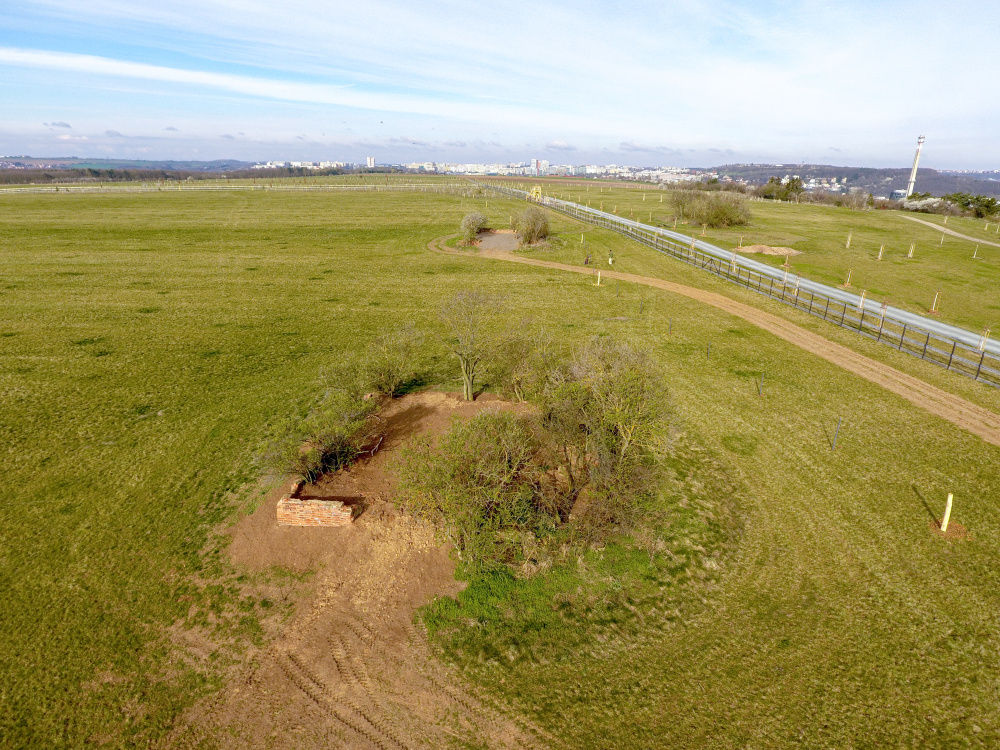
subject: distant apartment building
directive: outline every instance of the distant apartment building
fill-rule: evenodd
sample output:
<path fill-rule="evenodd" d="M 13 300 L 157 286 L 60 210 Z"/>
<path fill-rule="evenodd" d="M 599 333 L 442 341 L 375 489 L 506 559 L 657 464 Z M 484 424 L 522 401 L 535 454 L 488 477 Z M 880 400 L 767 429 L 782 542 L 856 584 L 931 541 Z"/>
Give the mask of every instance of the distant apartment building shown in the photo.
<path fill-rule="evenodd" d="M 376 166 L 375 161 L 375 157 L 373 156 L 368 156 L 366 159 L 366 164 L 367 168 L 373 168 Z"/>
<path fill-rule="evenodd" d="M 544 176 L 549 174 L 549 164 L 548 160 L 543 160 L 533 159 L 530 163 L 530 174 L 534 176 Z"/>

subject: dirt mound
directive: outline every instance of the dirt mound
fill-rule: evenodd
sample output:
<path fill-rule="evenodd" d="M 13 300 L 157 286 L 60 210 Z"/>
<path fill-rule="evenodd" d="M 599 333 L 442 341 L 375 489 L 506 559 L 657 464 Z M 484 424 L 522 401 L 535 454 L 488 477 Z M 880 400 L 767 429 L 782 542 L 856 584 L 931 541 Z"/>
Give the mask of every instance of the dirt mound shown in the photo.
<path fill-rule="evenodd" d="M 396 483 L 391 470 L 400 448 L 417 434 L 441 435 L 456 415 L 465 419 L 486 408 L 521 411 L 527 408 L 485 395 L 473 403 L 462 401 L 454 394 L 421 392 L 387 403 L 379 416 L 382 440 L 377 451 L 348 469 L 302 489 L 303 497 L 346 499 L 357 506 L 354 525 L 340 528 L 278 527 L 275 517 L 276 502 L 286 487 L 278 487 L 255 512 L 232 528 L 229 552 L 235 564 L 261 572 L 279 566 L 296 572 L 317 571 L 310 593 L 301 599 L 290 622 L 268 646 L 250 651 L 220 692 L 188 714 L 182 734 L 185 741 L 209 738 L 222 747 L 328 748 L 399 748 L 440 747 L 453 744 L 497 748 L 534 747 L 540 734 L 484 704 L 460 684 L 456 674 L 434 658 L 423 633 L 413 625 L 414 611 L 435 597 L 459 592 L 448 548 L 437 541 L 432 527 L 398 513 L 390 500 Z"/>
<path fill-rule="evenodd" d="M 781 256 L 797 256 L 802 252 L 788 247 L 774 246 L 769 246 L 761 244 L 755 244 L 737 248 L 737 252 L 751 254 L 759 254 Z"/>

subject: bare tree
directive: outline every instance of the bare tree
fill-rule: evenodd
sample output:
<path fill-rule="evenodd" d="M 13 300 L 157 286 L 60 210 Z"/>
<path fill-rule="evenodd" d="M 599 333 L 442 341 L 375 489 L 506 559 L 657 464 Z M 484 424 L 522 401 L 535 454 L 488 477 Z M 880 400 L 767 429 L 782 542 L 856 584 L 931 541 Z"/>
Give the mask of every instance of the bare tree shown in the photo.
<path fill-rule="evenodd" d="M 496 330 L 500 314 L 504 309 L 503 299 L 481 290 L 464 290 L 459 292 L 442 307 L 440 316 L 447 329 L 446 344 L 459 361 L 463 379 L 463 395 L 466 400 L 474 400 L 476 376 L 495 354 L 498 343 Z"/>

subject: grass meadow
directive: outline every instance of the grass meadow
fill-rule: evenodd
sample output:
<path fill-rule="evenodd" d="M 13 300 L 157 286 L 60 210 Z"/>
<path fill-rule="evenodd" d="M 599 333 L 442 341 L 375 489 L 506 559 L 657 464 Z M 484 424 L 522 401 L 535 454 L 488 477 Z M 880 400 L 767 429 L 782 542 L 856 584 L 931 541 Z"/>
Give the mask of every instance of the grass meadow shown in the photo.
<path fill-rule="evenodd" d="M 951 217 L 946 227 L 974 239 L 961 239 L 905 218 L 909 216 L 943 226 L 943 216 L 893 211 L 857 211 L 829 206 L 755 201 L 749 204 L 754 219 L 749 226 L 706 230 L 678 221 L 677 229 L 727 249 L 754 244 L 790 247 L 803 253 L 790 259 L 792 273 L 833 286 L 842 286 L 851 271 L 851 287 L 858 293 L 866 289 L 869 297 L 923 315 L 931 308 L 936 292 L 942 293 L 938 305 L 941 319 L 979 333 L 985 326 L 997 331 L 1000 326 L 1000 302 L 995 295 L 995 283 L 1000 274 L 1000 249 L 973 240 L 1000 243 L 996 223 L 958 217 Z M 570 200 L 655 225 L 672 228 L 676 211 L 670 202 L 670 192 L 651 188 L 543 183 L 545 195 Z M 755 255 L 750 257 L 777 267 L 785 262 L 784 256 Z M 906 258 L 911 244 L 915 244 L 913 259 Z M 881 246 L 885 246 L 882 261 L 877 260 Z"/>
<path fill-rule="evenodd" d="M 455 231 L 462 215 L 485 201 L 422 193 L 166 193 L 0 196 L 0 451 L 5 487 L 0 524 L 0 742 L 9 746 L 80 746 L 95 741 L 146 744 L 165 734 L 179 711 L 217 686 L 224 664 L 264 635 L 259 622 L 281 605 L 250 594 L 213 533 L 239 512 L 261 472 L 253 459 L 275 420 L 308 408 L 330 363 L 364 346 L 382 327 L 407 320 L 433 329 L 438 305 L 457 290 L 479 285 L 504 294 L 516 312 L 570 343 L 609 332 L 643 343 L 665 367 L 682 438 L 665 494 L 677 511 L 662 534 L 667 549 L 653 560 L 622 538 L 533 578 L 473 581 L 459 601 L 437 601 L 424 613 L 445 656 L 485 689 L 519 709 L 570 747 L 734 746 L 994 746 L 1000 742 L 1000 577 L 995 562 L 1000 543 L 1000 449 L 721 311 L 655 290 L 478 258 L 432 254 L 426 242 Z M 745 292 L 602 230 L 583 230 L 590 250 L 612 249 L 616 268 L 738 294 Z M 795 212 L 827 211 L 829 255 L 846 218 L 831 209 L 754 204 L 764 243 L 800 233 Z M 996 392 L 868 342 L 851 344 L 997 409 Z M 580 263 L 579 224 L 554 216 L 559 236 L 539 255 Z M 956 494 L 954 518 L 971 536 L 948 542 L 931 529 L 949 491 Z M 175 645 L 177 630 L 204 632 L 226 648 L 198 657 Z M 458 369 L 432 348 L 423 365 L 455 389 Z M 520 205 L 490 200 L 491 220 L 501 226 Z M 890 216 L 862 214 L 864 221 L 910 223 Z M 836 452 L 829 449 L 838 417 L 844 419 Z M 830 339 L 848 341 L 848 332 L 822 327 Z M 755 395 L 760 371 L 766 372 L 764 397 Z"/>

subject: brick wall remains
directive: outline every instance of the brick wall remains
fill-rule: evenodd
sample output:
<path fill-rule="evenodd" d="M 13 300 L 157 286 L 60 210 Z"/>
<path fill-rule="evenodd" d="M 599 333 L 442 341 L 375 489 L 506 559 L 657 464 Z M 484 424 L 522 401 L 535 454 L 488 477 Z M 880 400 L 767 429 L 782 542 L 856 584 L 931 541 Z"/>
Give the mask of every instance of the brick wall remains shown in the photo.
<path fill-rule="evenodd" d="M 294 498 L 294 490 L 290 496 L 283 496 L 277 503 L 277 521 L 279 525 L 288 526 L 323 527 L 349 525 L 352 520 L 351 509 L 344 506 L 341 501 L 329 501 Z"/>

